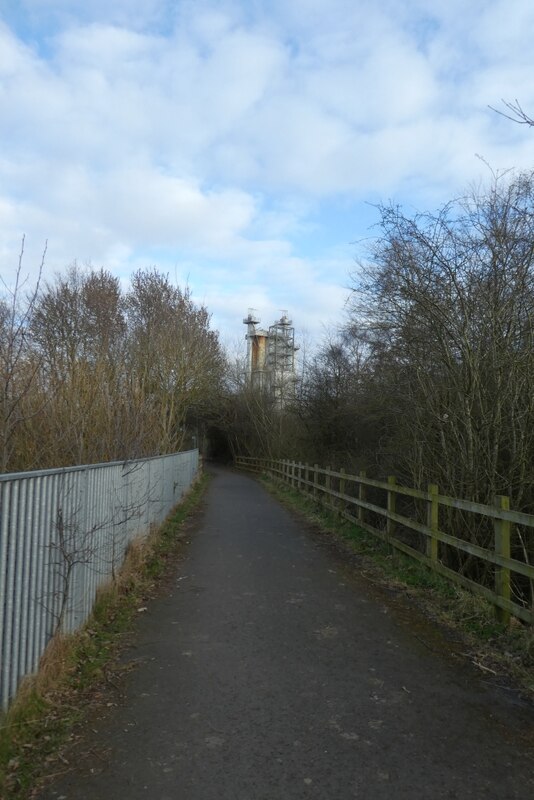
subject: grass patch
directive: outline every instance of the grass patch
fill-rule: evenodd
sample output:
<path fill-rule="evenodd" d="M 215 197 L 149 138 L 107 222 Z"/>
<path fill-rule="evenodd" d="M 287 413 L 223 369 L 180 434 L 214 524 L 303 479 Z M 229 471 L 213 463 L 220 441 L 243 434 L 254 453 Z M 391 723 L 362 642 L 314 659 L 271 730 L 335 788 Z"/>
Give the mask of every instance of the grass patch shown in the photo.
<path fill-rule="evenodd" d="M 493 606 L 483 598 L 472 594 L 408 556 L 389 546 L 378 538 L 342 517 L 334 510 L 317 499 L 304 494 L 263 474 L 261 479 L 266 488 L 284 504 L 303 515 L 306 519 L 323 532 L 330 534 L 346 553 L 358 557 L 360 570 L 375 583 L 389 589 L 395 588 L 405 593 L 422 609 L 426 617 L 453 631 L 461 638 L 463 654 L 488 676 L 492 674 L 503 683 L 511 683 L 527 697 L 534 701 L 534 629 L 513 618 L 509 626 L 501 625 L 495 618 Z"/>
<path fill-rule="evenodd" d="M 124 565 L 114 583 L 100 591 L 91 616 L 82 629 L 71 636 L 57 636 L 49 645 L 41 661 L 39 673 L 23 683 L 11 708 L 0 720 L 0 797 L 4 800 L 18 800 L 35 797 L 41 781 L 56 776 L 71 769 L 63 753 L 67 745 L 77 739 L 76 724 L 84 720 L 89 710 L 109 699 L 110 688 L 118 688 L 116 683 L 120 670 L 116 662 L 116 657 L 126 636 L 131 633 L 134 620 L 146 601 L 156 591 L 158 583 L 179 553 L 184 541 L 183 523 L 198 506 L 208 482 L 208 476 L 202 475 L 182 502 L 159 528 L 151 531 L 149 536 L 130 545 Z"/>

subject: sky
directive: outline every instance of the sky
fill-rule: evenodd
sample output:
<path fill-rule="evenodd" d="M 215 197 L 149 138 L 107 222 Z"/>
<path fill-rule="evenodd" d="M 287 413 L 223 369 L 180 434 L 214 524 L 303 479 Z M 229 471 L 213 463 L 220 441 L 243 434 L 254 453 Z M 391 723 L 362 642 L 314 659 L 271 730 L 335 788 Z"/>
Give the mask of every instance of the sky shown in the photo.
<path fill-rule="evenodd" d="M 409 212 L 435 209 L 497 170 L 534 168 L 534 129 L 508 121 L 490 109 L 516 99 L 534 116 L 534 3 L 530 0 L 151 0 L 0 0 L 0 277 L 12 287 L 24 235 L 23 273 L 33 282 L 46 244 L 44 281 L 74 263 L 108 269 L 126 285 L 134 270 L 155 266 L 207 306 L 225 343 L 244 339 L 243 318 L 252 307 L 267 327 L 287 309 L 301 339 L 316 342 L 341 321 L 356 264 L 377 232 L 377 203 L 395 202 Z"/>

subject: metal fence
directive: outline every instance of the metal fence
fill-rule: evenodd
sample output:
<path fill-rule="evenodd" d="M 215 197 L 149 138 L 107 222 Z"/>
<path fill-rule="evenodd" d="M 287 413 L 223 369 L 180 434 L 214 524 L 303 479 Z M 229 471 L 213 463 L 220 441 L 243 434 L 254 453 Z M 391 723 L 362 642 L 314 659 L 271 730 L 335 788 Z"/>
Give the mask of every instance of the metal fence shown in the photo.
<path fill-rule="evenodd" d="M 150 526 L 160 524 L 190 486 L 198 470 L 198 450 L 194 450 L 155 458 L 13 474 L 0 475 L 0 706 L 4 711 L 16 692 L 21 679 L 34 672 L 47 645 L 57 631 L 69 633 L 79 628 L 89 616 L 99 587 L 111 579 L 123 563 L 128 544 L 135 538 L 148 532 Z"/>

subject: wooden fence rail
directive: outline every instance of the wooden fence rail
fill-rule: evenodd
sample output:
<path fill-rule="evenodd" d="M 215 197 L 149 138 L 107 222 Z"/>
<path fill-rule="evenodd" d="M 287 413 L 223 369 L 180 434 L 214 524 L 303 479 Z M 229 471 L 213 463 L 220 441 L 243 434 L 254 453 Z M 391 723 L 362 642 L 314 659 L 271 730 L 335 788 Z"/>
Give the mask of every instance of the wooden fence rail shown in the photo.
<path fill-rule="evenodd" d="M 356 525 L 450 580 L 483 597 L 494 606 L 497 619 L 506 624 L 512 615 L 531 625 L 534 621 L 533 601 L 534 565 L 511 557 L 511 541 L 513 526 L 519 525 L 529 529 L 529 534 L 534 536 L 534 515 L 510 510 L 508 496 L 496 496 L 494 505 L 487 505 L 441 495 L 436 484 L 429 484 L 427 491 L 398 485 L 394 476 L 390 476 L 386 482 L 368 478 L 364 471 L 356 475 L 293 461 L 246 457 L 236 458 L 236 466 L 258 473 L 266 473 L 302 492 L 327 503 L 343 517 Z M 493 548 L 489 549 L 440 530 L 440 508 L 456 509 L 483 517 L 491 521 L 493 526 Z M 445 565 L 440 558 L 441 545 L 446 545 L 494 566 L 494 587 L 485 586 Z M 408 497 L 426 504 L 426 523 L 397 512 L 398 497 Z M 530 602 L 512 597 L 512 572 L 528 579 L 530 587 Z M 397 534 L 400 527 L 424 536 L 424 552 L 403 541 Z M 368 501 L 368 489 L 382 490 L 385 494 L 385 505 Z M 380 527 L 369 522 L 369 515 L 376 515 L 384 521 Z"/>

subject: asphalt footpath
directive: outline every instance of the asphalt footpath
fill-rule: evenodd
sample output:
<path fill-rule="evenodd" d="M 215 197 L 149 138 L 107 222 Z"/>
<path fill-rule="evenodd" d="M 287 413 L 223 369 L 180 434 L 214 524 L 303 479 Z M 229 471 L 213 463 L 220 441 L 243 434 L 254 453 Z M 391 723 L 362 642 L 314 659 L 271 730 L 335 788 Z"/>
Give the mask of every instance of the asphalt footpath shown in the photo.
<path fill-rule="evenodd" d="M 347 569 L 340 557 L 252 478 L 231 471 L 215 470 L 205 505 L 192 534 L 187 553 L 164 595 L 150 602 L 124 658 L 131 663 L 120 704 L 90 723 L 65 774 L 41 795 L 41 800 L 236 800 L 431 800 L 435 798 L 529 800 L 534 799 L 534 710 L 505 689 L 499 690 L 484 672 L 437 648 L 431 623 L 401 612 L 355 568 Z"/>

